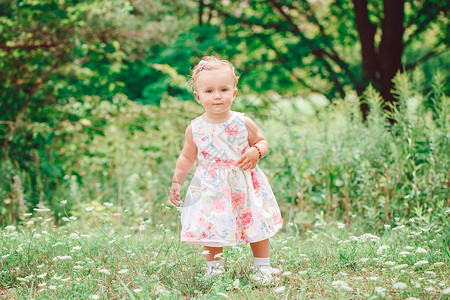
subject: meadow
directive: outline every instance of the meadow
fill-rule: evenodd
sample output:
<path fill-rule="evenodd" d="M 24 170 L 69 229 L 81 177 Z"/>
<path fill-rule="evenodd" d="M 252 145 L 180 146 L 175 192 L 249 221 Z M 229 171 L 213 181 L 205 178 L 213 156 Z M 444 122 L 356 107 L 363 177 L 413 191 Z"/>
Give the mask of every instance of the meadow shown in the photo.
<path fill-rule="evenodd" d="M 280 95 L 241 96 L 232 109 L 245 112 L 254 118 L 269 142 L 271 151 L 259 164 L 269 178 L 283 214 L 284 228 L 271 240 L 272 266 L 280 270 L 271 284 L 262 286 L 252 279 L 250 250 L 248 246 L 225 249 L 226 272 L 218 279 L 205 279 L 203 248 L 179 242 L 179 208 L 168 205 L 168 189 L 176 159 L 182 146 L 184 129 L 191 119 L 201 113 L 201 107 L 193 102 L 169 98 L 159 106 L 142 106 L 119 95 L 111 102 L 88 96 L 81 101 L 73 101 L 59 108 L 68 118 L 52 127 L 45 123 L 31 123 L 20 129 L 37 139 L 52 135 L 60 136 L 46 147 L 48 160 L 28 165 L 26 170 L 13 160 L 0 165 L 0 223 L 0 298 L 7 299 L 81 298 L 86 299 L 170 299 L 189 298 L 212 299 L 315 299 L 379 298 L 398 299 L 446 299 L 450 293 L 449 200 L 449 128 L 450 104 L 442 89 L 444 82 L 436 74 L 432 91 L 424 91 L 421 84 L 426 79 L 419 73 L 397 75 L 394 82 L 400 105 L 389 112 L 384 111 L 380 95 L 372 88 L 367 89 L 363 99 L 372 109 L 367 121 L 363 122 L 357 96 L 351 92 L 346 99 L 331 103 L 322 96 L 313 94 L 293 99 L 281 99 Z M 394 125 L 388 125 L 388 119 L 395 120 Z"/>

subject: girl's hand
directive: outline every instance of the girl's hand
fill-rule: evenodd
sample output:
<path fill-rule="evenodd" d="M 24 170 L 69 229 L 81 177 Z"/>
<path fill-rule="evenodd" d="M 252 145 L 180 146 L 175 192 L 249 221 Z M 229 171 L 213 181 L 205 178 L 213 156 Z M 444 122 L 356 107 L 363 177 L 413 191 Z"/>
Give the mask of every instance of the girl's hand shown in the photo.
<path fill-rule="evenodd" d="M 172 182 L 172 185 L 170 191 L 170 200 L 173 205 L 178 206 L 180 203 L 181 202 L 180 197 L 181 184 L 174 182 Z"/>
<path fill-rule="evenodd" d="M 237 163 L 239 163 L 236 165 L 244 170 L 253 169 L 254 169 L 259 159 L 259 153 L 257 149 L 253 147 L 249 147 L 245 152 L 240 158 Z"/>

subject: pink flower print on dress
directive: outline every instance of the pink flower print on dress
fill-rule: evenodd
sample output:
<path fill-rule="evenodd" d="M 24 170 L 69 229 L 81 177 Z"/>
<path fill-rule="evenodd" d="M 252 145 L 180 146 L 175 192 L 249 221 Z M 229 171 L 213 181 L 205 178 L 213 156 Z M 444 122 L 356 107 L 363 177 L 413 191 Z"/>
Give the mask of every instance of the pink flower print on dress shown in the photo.
<path fill-rule="evenodd" d="M 253 225 L 253 218 L 252 214 L 250 210 L 250 208 L 249 208 L 245 210 L 241 213 L 241 216 L 243 224 L 244 229 L 247 229 Z"/>
<path fill-rule="evenodd" d="M 237 135 L 239 130 L 239 126 L 235 123 L 231 123 L 225 127 L 225 132 L 227 135 L 229 140 L 233 138 Z"/>
<path fill-rule="evenodd" d="M 221 191 L 221 196 L 226 199 L 229 199 L 231 195 L 231 190 L 229 186 L 222 186 Z"/>
<path fill-rule="evenodd" d="M 245 193 L 241 191 L 237 191 L 236 193 L 231 193 L 233 211 L 241 210 L 243 209 L 245 204 L 246 195 Z"/>
<path fill-rule="evenodd" d="M 253 185 L 255 192 L 258 192 L 261 186 L 259 181 L 258 178 L 257 174 L 254 170 L 251 172 L 251 176 Z"/>
<path fill-rule="evenodd" d="M 210 178 L 213 178 L 217 177 L 217 169 L 213 167 L 207 172 L 209 173 L 207 173 Z"/>
<path fill-rule="evenodd" d="M 211 156 L 210 155 L 207 151 L 202 150 L 201 153 L 203 155 L 204 159 L 207 159 Z"/>
<path fill-rule="evenodd" d="M 211 206 L 214 211 L 219 212 L 223 212 L 225 210 L 226 202 L 221 199 L 218 198 L 214 199 L 212 204 Z"/>

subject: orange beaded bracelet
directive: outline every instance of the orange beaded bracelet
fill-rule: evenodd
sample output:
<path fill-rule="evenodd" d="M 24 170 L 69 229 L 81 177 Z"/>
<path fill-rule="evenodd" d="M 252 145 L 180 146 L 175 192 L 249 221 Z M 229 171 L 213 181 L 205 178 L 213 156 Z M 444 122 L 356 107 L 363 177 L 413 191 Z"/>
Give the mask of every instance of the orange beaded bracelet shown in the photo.
<path fill-rule="evenodd" d="M 260 149 L 255 145 L 251 146 L 255 148 L 256 148 L 259 154 L 259 159 L 261 159 L 262 155 Z"/>

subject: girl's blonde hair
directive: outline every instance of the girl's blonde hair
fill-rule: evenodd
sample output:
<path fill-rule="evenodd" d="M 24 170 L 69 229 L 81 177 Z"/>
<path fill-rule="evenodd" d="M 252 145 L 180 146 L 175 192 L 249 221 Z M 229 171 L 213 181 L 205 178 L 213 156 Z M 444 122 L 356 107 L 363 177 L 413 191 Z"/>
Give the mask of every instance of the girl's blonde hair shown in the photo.
<path fill-rule="evenodd" d="M 214 56 L 204 56 L 200 61 L 194 68 L 192 71 L 191 79 L 188 82 L 189 87 L 195 90 L 196 81 L 200 73 L 204 70 L 208 71 L 212 70 L 225 69 L 229 71 L 234 81 L 235 87 L 236 87 L 239 79 L 239 75 L 237 74 L 235 69 L 232 63 L 227 60 L 222 60 Z"/>

